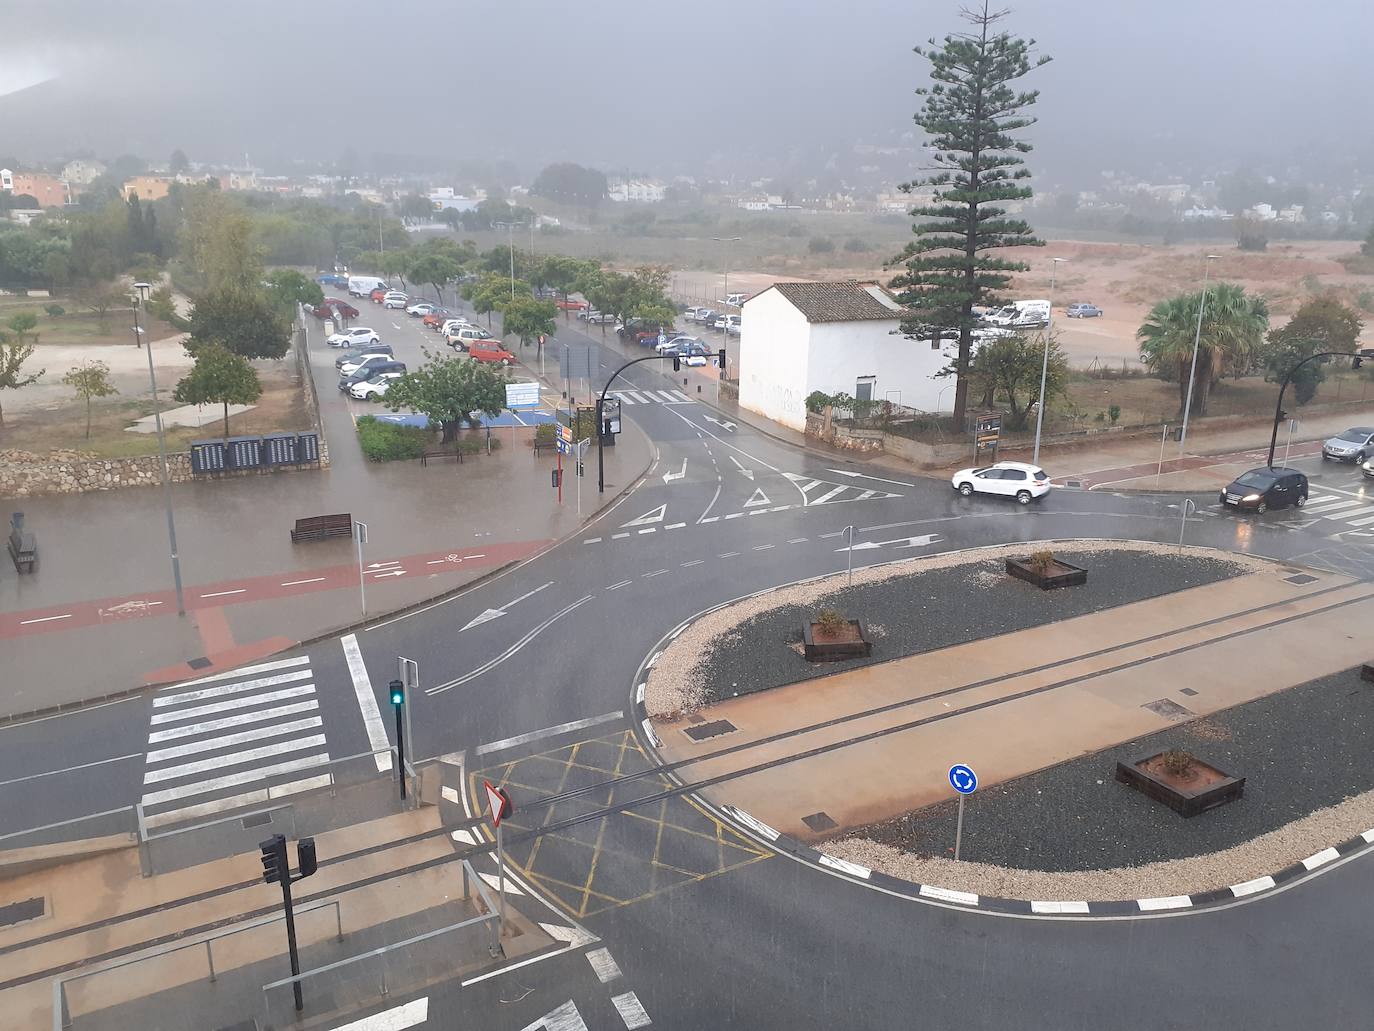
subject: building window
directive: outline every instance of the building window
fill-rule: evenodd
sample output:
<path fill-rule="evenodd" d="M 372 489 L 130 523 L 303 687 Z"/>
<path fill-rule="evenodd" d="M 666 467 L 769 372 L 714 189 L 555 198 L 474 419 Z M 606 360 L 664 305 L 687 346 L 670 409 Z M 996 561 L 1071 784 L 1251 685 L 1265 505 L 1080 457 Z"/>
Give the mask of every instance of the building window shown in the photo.
<path fill-rule="evenodd" d="M 858 401 L 873 401 L 874 393 L 875 377 L 860 377 L 856 383 L 855 399 Z"/>
<path fill-rule="evenodd" d="M 934 351 L 939 351 L 941 347 L 941 341 L 937 338 L 931 340 L 931 349 Z"/>

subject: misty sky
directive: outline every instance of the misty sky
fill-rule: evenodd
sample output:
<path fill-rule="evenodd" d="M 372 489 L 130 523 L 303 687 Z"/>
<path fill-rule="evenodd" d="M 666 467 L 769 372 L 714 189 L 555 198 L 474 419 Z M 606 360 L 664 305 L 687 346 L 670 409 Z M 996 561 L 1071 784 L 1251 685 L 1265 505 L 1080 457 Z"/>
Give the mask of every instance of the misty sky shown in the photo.
<path fill-rule="evenodd" d="M 87 147 L 107 156 L 130 151 L 161 162 L 177 146 L 196 160 L 232 160 L 248 152 L 259 165 L 294 156 L 330 160 L 344 152 L 512 158 L 528 180 L 547 161 L 566 160 L 666 174 L 709 167 L 750 174 L 770 155 L 817 152 L 908 128 L 927 66 L 910 47 L 958 28 L 957 3 L 931 0 L 858 0 L 854 2 L 706 0 L 683 4 L 588 0 L 573 5 L 523 0 L 371 0 L 112 3 L 107 0 L 47 0 L 39 5 L 0 1 L 0 153 L 44 159 Z M 1022 0 L 1004 24 L 1056 59 L 1027 80 L 1041 91 L 1031 168 L 1042 175 L 1087 183 L 1104 167 L 1141 171 L 1304 161 L 1317 171 L 1371 151 L 1361 114 L 1374 82 L 1368 53 L 1374 10 L 1359 0 L 1298 4 L 1276 0 Z"/>

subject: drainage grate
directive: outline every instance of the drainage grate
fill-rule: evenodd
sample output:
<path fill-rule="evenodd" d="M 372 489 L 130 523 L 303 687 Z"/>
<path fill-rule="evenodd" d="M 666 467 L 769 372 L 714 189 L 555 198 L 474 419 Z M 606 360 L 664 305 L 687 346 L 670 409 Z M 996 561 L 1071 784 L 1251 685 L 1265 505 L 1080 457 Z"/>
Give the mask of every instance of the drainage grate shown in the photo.
<path fill-rule="evenodd" d="M 692 714 L 687 717 L 687 721 L 692 724 L 702 724 L 706 722 L 705 718 L 697 714 Z"/>
<path fill-rule="evenodd" d="M 217 1030 L 219 1031 L 259 1031 L 259 1025 L 256 1019 L 249 1019 Z M 317 997 L 312 996 L 312 1004 L 320 1004 Z"/>
<path fill-rule="evenodd" d="M 1298 574 L 1284 578 L 1286 582 L 1297 585 L 1304 585 L 1316 582 L 1318 578 L 1305 573 Z"/>
<path fill-rule="evenodd" d="M 802 818 L 803 822 L 814 832 L 824 832 L 835 828 L 839 825 L 824 812 L 818 812 Z"/>
<path fill-rule="evenodd" d="M 1145 704 L 1141 706 L 1162 717 L 1172 720 L 1181 720 L 1189 718 L 1195 715 L 1191 710 L 1169 699 L 1160 699 Z"/>
<path fill-rule="evenodd" d="M 38 897 L 0 906 L 0 926 L 10 926 L 40 917 L 45 914 L 45 898 Z"/>
<path fill-rule="evenodd" d="M 684 729 L 684 733 L 692 740 L 697 742 L 737 731 L 737 727 L 728 721 L 724 720 L 708 722 Z"/>
<path fill-rule="evenodd" d="M 1197 690 L 1190 688 L 1180 688 L 1180 693 L 1187 696 L 1194 696 L 1198 694 Z"/>
<path fill-rule="evenodd" d="M 187 661 L 187 664 L 190 668 L 199 670 L 212 665 L 212 662 L 206 657 L 199 657 Z"/>
<path fill-rule="evenodd" d="M 272 814 L 269 812 L 263 812 L 244 817 L 241 821 L 243 828 L 248 829 L 272 823 Z"/>

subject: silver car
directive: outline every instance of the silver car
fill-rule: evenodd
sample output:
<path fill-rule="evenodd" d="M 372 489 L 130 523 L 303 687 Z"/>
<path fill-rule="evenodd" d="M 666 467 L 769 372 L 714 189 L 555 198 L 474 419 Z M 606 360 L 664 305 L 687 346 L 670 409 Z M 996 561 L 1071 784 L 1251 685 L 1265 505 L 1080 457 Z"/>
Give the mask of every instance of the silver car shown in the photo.
<path fill-rule="evenodd" d="M 1326 439 L 1322 444 L 1321 455 L 1323 460 L 1351 461 L 1362 465 L 1367 458 L 1374 457 L 1374 427 L 1353 427 L 1334 437 Z"/>

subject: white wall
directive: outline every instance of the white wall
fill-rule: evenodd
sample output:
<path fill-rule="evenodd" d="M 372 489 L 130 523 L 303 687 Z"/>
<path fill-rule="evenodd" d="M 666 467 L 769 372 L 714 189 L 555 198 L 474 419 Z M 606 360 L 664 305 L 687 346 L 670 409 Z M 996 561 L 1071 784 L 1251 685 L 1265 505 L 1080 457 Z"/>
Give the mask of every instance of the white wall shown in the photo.
<path fill-rule="evenodd" d="M 895 319 L 815 324 L 811 328 L 811 347 L 803 396 L 817 390 L 830 394 L 843 392 L 855 397 L 858 378 L 874 376 L 873 400 L 891 400 L 922 411 L 935 412 L 938 399 L 940 411 L 952 411 L 954 390 L 948 389 L 940 396 L 941 389 L 954 382 L 952 378 L 936 378 L 935 374 L 946 367 L 958 343 L 942 340 L 942 350 L 933 350 L 929 340 L 911 340 L 896 332 L 900 323 Z"/>
<path fill-rule="evenodd" d="M 805 399 L 808 393 L 808 343 L 812 329 L 800 312 L 776 290 L 768 290 L 747 301 L 744 305 L 739 346 L 739 402 L 742 407 L 799 431 L 805 431 Z"/>

